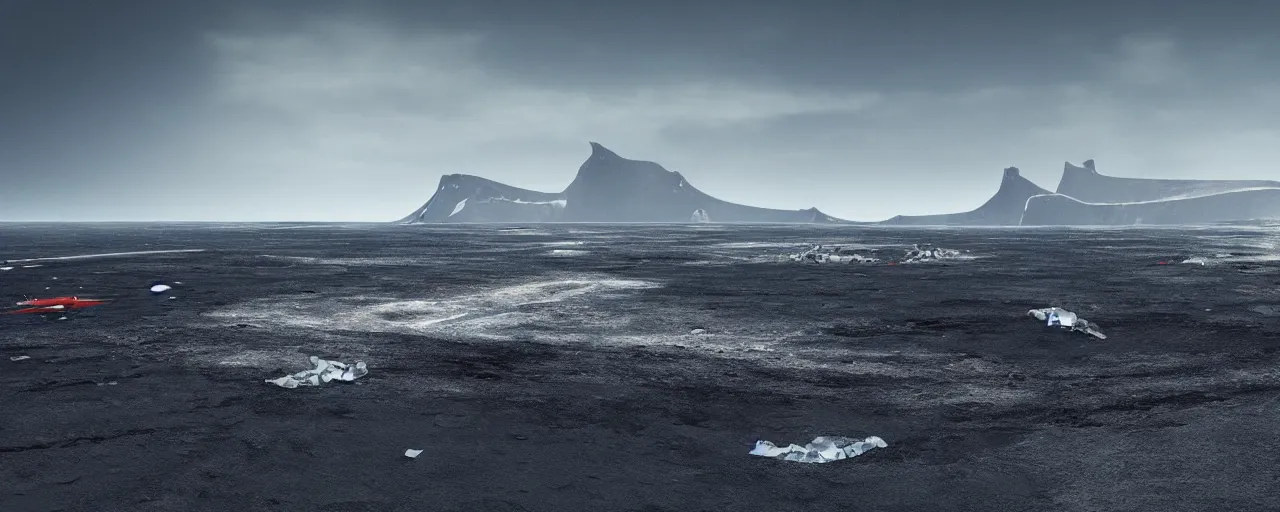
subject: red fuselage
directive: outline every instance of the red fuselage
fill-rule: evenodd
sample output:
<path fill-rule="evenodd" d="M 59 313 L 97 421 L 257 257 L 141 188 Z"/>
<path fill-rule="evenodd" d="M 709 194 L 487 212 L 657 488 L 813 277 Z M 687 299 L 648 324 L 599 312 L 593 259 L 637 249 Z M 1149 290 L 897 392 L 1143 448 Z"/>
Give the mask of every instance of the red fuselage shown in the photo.
<path fill-rule="evenodd" d="M 57 313 L 64 312 L 68 310 L 80 309 L 100 305 L 106 302 L 105 300 L 93 299 L 81 299 L 73 296 L 71 297 L 59 297 L 43 299 L 34 299 L 18 302 L 17 305 L 30 307 L 9 312 L 9 314 L 38 313 Z"/>

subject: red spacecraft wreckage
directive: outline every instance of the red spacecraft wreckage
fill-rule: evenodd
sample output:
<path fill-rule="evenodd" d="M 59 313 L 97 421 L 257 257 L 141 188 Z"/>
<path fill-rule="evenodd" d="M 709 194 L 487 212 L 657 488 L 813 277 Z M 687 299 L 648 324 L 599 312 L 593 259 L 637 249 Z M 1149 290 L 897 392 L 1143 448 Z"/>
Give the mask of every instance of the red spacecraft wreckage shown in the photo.
<path fill-rule="evenodd" d="M 32 314 L 61 315 L 70 311 L 82 309 L 103 304 L 108 301 L 104 299 L 83 299 L 73 296 L 42 299 L 30 299 L 15 303 L 19 306 L 28 306 L 25 308 L 6 312 L 5 314 Z"/>

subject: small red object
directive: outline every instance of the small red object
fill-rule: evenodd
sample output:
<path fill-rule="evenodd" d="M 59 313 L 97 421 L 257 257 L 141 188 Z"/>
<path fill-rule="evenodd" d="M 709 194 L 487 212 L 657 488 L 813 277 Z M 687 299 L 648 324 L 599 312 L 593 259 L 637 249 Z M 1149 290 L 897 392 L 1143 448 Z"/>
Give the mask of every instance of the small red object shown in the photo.
<path fill-rule="evenodd" d="M 30 299 L 16 303 L 21 306 L 32 306 L 22 309 L 8 312 L 7 314 L 32 314 L 55 313 L 65 312 L 67 310 L 80 309 L 100 305 L 106 302 L 105 300 L 95 299 L 80 299 L 77 297 L 72 296 L 70 297 L 58 297 L 43 299 Z"/>

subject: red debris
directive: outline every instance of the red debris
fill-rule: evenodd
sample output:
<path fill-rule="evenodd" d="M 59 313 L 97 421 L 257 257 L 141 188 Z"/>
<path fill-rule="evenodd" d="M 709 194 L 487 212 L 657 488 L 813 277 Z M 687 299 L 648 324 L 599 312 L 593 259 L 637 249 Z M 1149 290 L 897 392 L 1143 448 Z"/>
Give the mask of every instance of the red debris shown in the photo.
<path fill-rule="evenodd" d="M 106 300 L 96 299 L 80 299 L 77 297 L 72 296 L 70 297 L 59 297 L 43 299 L 31 299 L 19 302 L 15 305 L 24 306 L 32 306 L 27 308 L 7 312 L 6 314 L 43 314 L 64 312 L 68 310 L 80 309 L 100 305 L 106 302 Z"/>

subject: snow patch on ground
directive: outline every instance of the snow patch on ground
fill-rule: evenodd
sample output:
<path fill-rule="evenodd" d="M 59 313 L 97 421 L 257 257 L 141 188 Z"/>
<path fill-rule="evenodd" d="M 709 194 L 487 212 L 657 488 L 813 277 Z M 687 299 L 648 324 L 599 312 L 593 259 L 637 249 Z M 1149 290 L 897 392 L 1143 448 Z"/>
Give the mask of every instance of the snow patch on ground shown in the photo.
<path fill-rule="evenodd" d="M 529 228 L 505 228 L 497 230 L 498 234 L 508 235 L 531 236 L 531 235 L 548 236 L 552 234 L 546 231 Z"/>
<path fill-rule="evenodd" d="M 207 313 L 205 317 L 228 323 L 245 322 L 277 328 L 309 329 L 323 331 L 386 332 L 434 335 L 460 339 L 515 339 L 527 334 L 525 327 L 533 325 L 560 336 L 556 330 L 562 327 L 572 331 L 587 327 L 599 328 L 626 324 L 627 315 L 608 314 L 592 306 L 595 301 L 622 298 L 639 290 L 661 286 L 654 282 L 593 276 L 567 276 L 562 279 L 543 280 L 473 291 L 436 298 L 395 298 L 296 296 L 261 299 Z"/>
<path fill-rule="evenodd" d="M 548 254 L 552 256 L 567 257 L 581 256 L 589 254 L 591 252 L 583 250 L 563 249 L 555 249 L 548 252 Z"/>
<path fill-rule="evenodd" d="M 433 262 L 427 259 L 387 257 L 369 258 L 335 258 L 265 255 L 259 255 L 259 257 L 269 259 L 287 261 L 305 264 L 344 266 L 402 266 L 425 265 Z"/>

